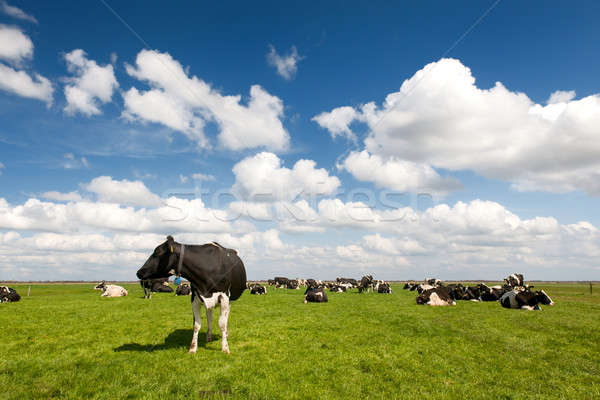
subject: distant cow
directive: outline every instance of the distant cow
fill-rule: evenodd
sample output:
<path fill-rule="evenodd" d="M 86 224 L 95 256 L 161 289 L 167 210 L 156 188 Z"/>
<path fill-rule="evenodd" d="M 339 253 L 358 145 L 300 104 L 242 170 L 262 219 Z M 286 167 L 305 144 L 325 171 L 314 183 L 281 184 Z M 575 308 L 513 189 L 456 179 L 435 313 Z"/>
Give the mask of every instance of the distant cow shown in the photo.
<path fill-rule="evenodd" d="M 308 288 L 305 293 L 304 296 L 305 298 L 304 303 L 313 302 L 317 302 L 321 303 L 328 302 L 328 298 L 326 294 L 322 288 L 312 289 Z"/>
<path fill-rule="evenodd" d="M 450 291 L 447 287 L 435 287 L 427 290 L 419 294 L 416 298 L 416 302 L 421 305 L 425 304 L 433 306 L 439 306 L 456 305 L 456 302 L 452 298 Z"/>
<path fill-rule="evenodd" d="M 21 298 L 21 296 L 12 288 L 10 288 L 6 286 L 0 286 L 0 303 L 14 302 L 18 302 Z"/>
<path fill-rule="evenodd" d="M 250 286 L 250 292 L 251 294 L 260 295 L 267 294 L 267 288 L 264 286 L 259 285 L 261 284 L 255 284 Z"/>
<path fill-rule="evenodd" d="M 482 283 L 479 286 L 481 290 L 481 301 L 499 301 L 502 296 L 505 293 L 510 289 L 507 285 L 502 286 L 498 285 L 489 287 L 486 284 Z"/>
<path fill-rule="evenodd" d="M 387 294 L 391 294 L 392 292 L 392 291 L 389 284 L 387 283 L 382 283 L 378 285 L 377 292 L 380 293 Z"/>
<path fill-rule="evenodd" d="M 342 284 L 338 284 L 336 285 L 331 285 L 330 287 L 330 291 L 333 292 L 347 292 L 347 286 L 345 286 Z"/>
<path fill-rule="evenodd" d="M 185 282 L 179 284 L 175 292 L 175 296 L 187 296 L 191 295 L 191 288 L 189 283 Z"/>
<path fill-rule="evenodd" d="M 120 297 L 127 296 L 128 292 L 122 287 L 117 285 L 104 285 L 103 290 L 101 297 Z"/>
<path fill-rule="evenodd" d="M 361 278 L 361 281 L 358 285 L 359 293 L 361 293 L 365 289 L 367 294 L 373 282 L 373 276 L 371 275 L 366 275 Z"/>
<path fill-rule="evenodd" d="M 524 282 L 523 275 L 521 274 L 512 274 L 507 278 L 503 280 L 510 286 L 511 288 L 518 287 L 524 286 Z"/>
<path fill-rule="evenodd" d="M 502 296 L 500 300 L 501 305 L 506 308 L 532 310 L 540 310 L 539 304 L 554 305 L 554 303 L 548 295 L 543 290 L 534 292 L 526 290 L 513 289 Z"/>
<path fill-rule="evenodd" d="M 163 293 L 172 293 L 173 289 L 168 285 L 169 277 L 165 277 L 161 278 L 153 279 L 140 280 L 140 284 L 144 291 L 144 299 L 150 299 L 152 293 L 162 292 Z"/>
<path fill-rule="evenodd" d="M 358 287 L 358 283 L 356 279 L 350 278 L 341 278 L 341 277 L 336 279 L 337 283 L 345 284 L 349 284 L 353 286 L 351 287 L 354 288 Z"/>

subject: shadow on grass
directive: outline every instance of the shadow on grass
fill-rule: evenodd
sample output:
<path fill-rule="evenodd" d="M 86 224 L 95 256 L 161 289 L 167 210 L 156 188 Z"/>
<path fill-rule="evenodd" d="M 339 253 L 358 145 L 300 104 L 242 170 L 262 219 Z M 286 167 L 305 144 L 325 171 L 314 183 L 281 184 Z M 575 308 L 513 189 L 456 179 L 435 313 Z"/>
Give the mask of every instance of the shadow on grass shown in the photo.
<path fill-rule="evenodd" d="M 158 344 L 146 344 L 132 343 L 124 344 L 114 349 L 115 352 L 130 351 L 148 352 L 178 348 L 188 348 L 191 342 L 193 333 L 193 329 L 176 329 L 165 338 L 164 343 Z M 199 345 L 202 345 L 203 341 L 199 339 Z M 215 339 L 215 335 L 213 333 L 213 340 Z"/>

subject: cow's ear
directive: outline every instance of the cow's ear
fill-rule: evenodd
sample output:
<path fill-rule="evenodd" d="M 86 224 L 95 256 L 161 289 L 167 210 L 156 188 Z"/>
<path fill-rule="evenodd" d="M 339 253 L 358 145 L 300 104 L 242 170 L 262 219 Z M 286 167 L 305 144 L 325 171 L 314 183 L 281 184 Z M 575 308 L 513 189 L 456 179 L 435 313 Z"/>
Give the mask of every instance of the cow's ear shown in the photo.
<path fill-rule="evenodd" d="M 175 242 L 173 237 L 170 234 L 167 238 L 167 244 L 168 248 L 170 251 L 170 253 L 174 253 L 173 246 Z"/>

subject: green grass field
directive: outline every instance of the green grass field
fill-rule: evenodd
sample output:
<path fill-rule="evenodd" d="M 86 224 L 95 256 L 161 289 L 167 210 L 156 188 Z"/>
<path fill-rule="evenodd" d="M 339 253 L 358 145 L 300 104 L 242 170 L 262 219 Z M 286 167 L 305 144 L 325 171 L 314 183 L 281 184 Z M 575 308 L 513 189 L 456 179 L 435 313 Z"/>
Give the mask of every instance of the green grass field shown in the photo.
<path fill-rule="evenodd" d="M 0 304 L 0 391 L 3 399 L 65 398 L 76 399 L 177 399 L 181 398 L 330 399 L 354 398 L 511 399 L 600 399 L 600 287 L 590 294 L 588 284 L 535 284 L 536 289 L 545 289 L 557 304 L 553 307 L 544 306 L 542 311 L 507 310 L 496 303 L 459 302 L 455 307 L 416 306 L 415 292 L 404 291 L 401 284 L 392 285 L 394 294 L 328 293 L 329 304 L 302 304 L 303 290 L 272 290 L 265 296 L 244 295 L 232 305 L 229 326 L 230 356 L 221 352 L 217 309 L 215 313 L 212 342 L 205 345 L 206 319 L 201 330 L 198 354 L 187 354 L 192 334 L 191 298 L 159 293 L 145 301 L 140 285 L 123 285 L 130 293 L 125 298 L 102 298 L 92 285 L 57 284 L 11 285 L 23 296 L 21 302 Z"/>

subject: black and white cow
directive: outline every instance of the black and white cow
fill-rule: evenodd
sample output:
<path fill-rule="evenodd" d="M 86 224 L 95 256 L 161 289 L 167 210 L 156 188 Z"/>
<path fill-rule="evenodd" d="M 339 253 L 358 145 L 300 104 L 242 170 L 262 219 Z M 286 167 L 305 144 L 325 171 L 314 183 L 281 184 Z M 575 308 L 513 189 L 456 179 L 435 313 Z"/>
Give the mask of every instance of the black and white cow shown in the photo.
<path fill-rule="evenodd" d="M 256 295 L 260 295 L 267 294 L 267 289 L 265 286 L 261 286 L 259 283 L 250 286 L 250 293 Z"/>
<path fill-rule="evenodd" d="M 524 285 L 524 281 L 523 276 L 522 274 L 511 274 L 508 278 L 504 279 L 508 286 L 512 287 L 512 288 L 525 286 Z"/>
<path fill-rule="evenodd" d="M 363 290 L 367 293 L 369 293 L 369 290 L 372 289 L 373 280 L 373 276 L 371 275 L 366 275 L 361 278 L 360 284 L 359 282 L 358 287 L 359 292 L 360 294 Z"/>
<path fill-rule="evenodd" d="M 242 261 L 235 250 L 226 248 L 215 242 L 202 245 L 187 245 L 176 242 L 172 236 L 168 236 L 166 241 L 155 248 L 153 253 L 137 273 L 137 277 L 142 280 L 166 277 L 173 275 L 181 276 L 190 282 L 192 291 L 192 305 L 194 318 L 193 339 L 188 353 L 196 353 L 198 345 L 198 336 L 201 326 L 201 304 L 205 305 L 207 320 L 207 342 L 212 341 L 212 326 L 213 308 L 220 306 L 219 327 L 222 335 L 221 348 L 223 352 L 230 353 L 228 345 L 228 318 L 230 310 L 230 302 L 237 300 L 244 292 L 246 284 L 246 271 Z"/>
<path fill-rule="evenodd" d="M 345 292 L 343 293 L 347 292 L 347 289 L 348 287 L 343 284 L 334 284 L 330 286 L 329 290 L 332 292 L 339 292 L 337 293 Z"/>
<path fill-rule="evenodd" d="M 191 288 L 189 283 L 185 282 L 179 284 L 175 292 L 175 296 L 187 296 L 191 295 Z"/>
<path fill-rule="evenodd" d="M 306 291 L 304 295 L 304 303 L 312 302 L 316 302 L 321 303 L 328 302 L 328 298 L 325 292 L 322 288 L 317 288 L 313 289 L 309 287 Z"/>
<path fill-rule="evenodd" d="M 509 290 L 509 287 L 506 285 L 503 286 L 497 285 L 489 287 L 486 284 L 482 283 L 478 285 L 481 290 L 481 301 L 499 301 L 502 296 L 505 293 Z"/>
<path fill-rule="evenodd" d="M 168 276 L 164 278 L 150 279 L 144 280 L 140 280 L 140 284 L 144 291 L 144 299 L 150 299 L 152 293 L 162 292 L 163 293 L 172 293 L 173 289 L 168 285 L 169 280 Z"/>
<path fill-rule="evenodd" d="M 390 294 L 392 293 L 392 289 L 391 289 L 389 284 L 387 283 L 382 283 L 378 285 L 377 292 L 380 293 L 386 294 Z"/>
<path fill-rule="evenodd" d="M 0 303 L 17 302 L 21 299 L 21 296 L 12 288 L 5 286 L 0 286 Z"/>
<path fill-rule="evenodd" d="M 450 289 L 442 286 L 443 287 L 436 287 L 428 289 L 419 294 L 416 298 L 416 303 L 420 305 L 424 304 L 434 306 L 439 306 L 456 305 L 456 303 L 453 299 L 451 295 Z"/>
<path fill-rule="evenodd" d="M 500 299 L 501 305 L 506 308 L 532 310 L 541 310 L 538 304 L 550 305 L 554 305 L 554 303 L 544 290 L 532 292 L 527 290 L 514 289 L 505 293 Z"/>
<path fill-rule="evenodd" d="M 336 282 L 342 284 L 348 284 L 352 285 L 352 288 L 354 288 L 358 287 L 359 284 L 357 280 L 352 278 L 346 278 L 338 277 L 340 278 L 336 278 Z"/>

